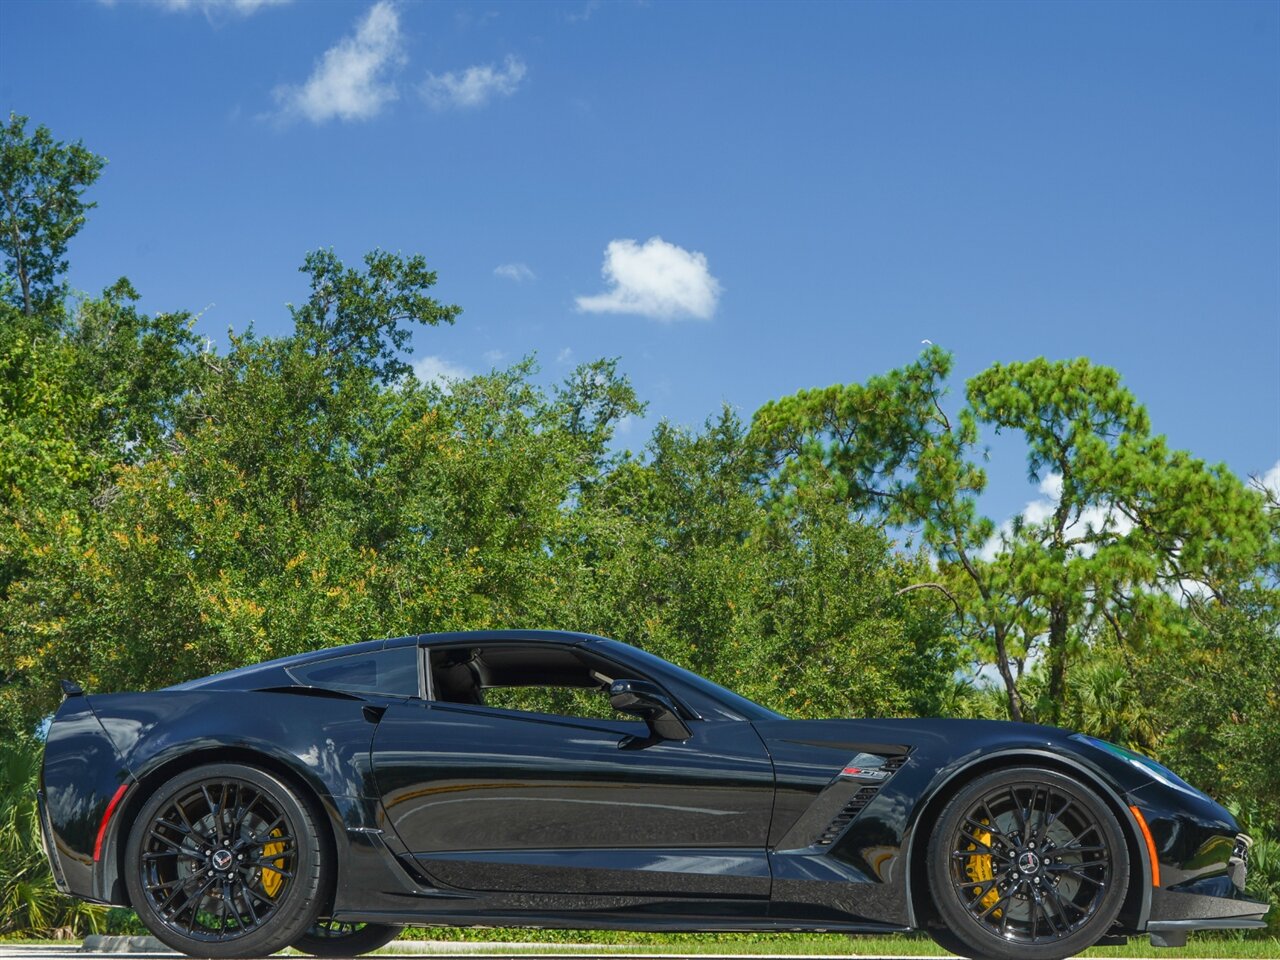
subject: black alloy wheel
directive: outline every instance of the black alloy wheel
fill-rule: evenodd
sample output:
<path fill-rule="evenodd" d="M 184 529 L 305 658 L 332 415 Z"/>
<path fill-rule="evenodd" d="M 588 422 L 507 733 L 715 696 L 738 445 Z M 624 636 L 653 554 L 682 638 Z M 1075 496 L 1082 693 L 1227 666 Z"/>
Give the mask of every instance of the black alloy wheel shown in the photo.
<path fill-rule="evenodd" d="M 321 917 L 292 945 L 300 951 L 316 957 L 352 957 L 375 950 L 397 938 L 401 934 L 402 927 L 372 923 L 349 923 Z"/>
<path fill-rule="evenodd" d="M 322 854 L 312 813 L 286 784 L 260 770 L 237 764 L 218 764 L 187 771 L 162 786 L 145 805 L 131 828 L 126 855 L 126 880 L 133 906 L 155 935 L 170 946 L 191 956 L 227 958 L 265 956 L 289 945 L 310 926 L 320 905 Z"/>
<path fill-rule="evenodd" d="M 1105 803 L 1090 790 L 1056 771 L 1031 768 L 1011 768 L 983 776 L 962 788 L 945 808 L 929 844 L 928 861 L 931 894 L 945 927 L 934 939 L 963 955 L 1001 960 L 1055 960 L 1073 955 L 1109 933 L 1123 903 L 1128 884 L 1129 855 L 1120 824 Z"/>

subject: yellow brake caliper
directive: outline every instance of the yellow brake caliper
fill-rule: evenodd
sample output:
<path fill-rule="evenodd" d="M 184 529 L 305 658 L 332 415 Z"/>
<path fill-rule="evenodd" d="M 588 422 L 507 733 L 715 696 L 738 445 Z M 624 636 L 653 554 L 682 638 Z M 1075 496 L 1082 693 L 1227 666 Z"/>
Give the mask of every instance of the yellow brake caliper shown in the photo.
<path fill-rule="evenodd" d="M 971 882 L 978 885 L 994 878 L 991 853 L 978 853 L 979 847 L 975 842 L 968 845 L 967 850 L 974 853 L 964 861 L 965 873 Z M 981 899 L 980 905 L 983 910 L 989 909 L 999 898 L 999 891 L 993 884 L 990 889 Z M 975 839 L 989 849 L 992 842 L 992 835 L 990 831 L 981 831 L 975 834 Z M 992 916 L 1000 918 L 1002 911 L 994 910 Z M 983 819 L 984 825 L 989 822 Z"/>
<path fill-rule="evenodd" d="M 261 874 L 262 886 L 268 896 L 274 898 L 279 892 L 283 884 L 283 875 L 275 869 L 264 867 Z M 262 853 L 264 860 L 284 852 L 286 845 L 282 842 L 275 842 L 264 845 Z M 284 858 L 273 860 L 273 866 L 280 870 L 284 869 L 285 863 Z M 277 838 L 282 835 L 281 828 L 276 828 L 270 835 Z"/>

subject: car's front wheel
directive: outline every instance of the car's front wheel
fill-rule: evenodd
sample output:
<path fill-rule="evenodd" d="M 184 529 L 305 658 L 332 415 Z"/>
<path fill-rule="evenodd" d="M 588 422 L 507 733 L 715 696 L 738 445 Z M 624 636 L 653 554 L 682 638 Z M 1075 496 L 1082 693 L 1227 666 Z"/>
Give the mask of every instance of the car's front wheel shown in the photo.
<path fill-rule="evenodd" d="M 265 957 L 295 942 L 315 921 L 323 889 L 323 849 L 312 812 L 287 784 L 266 772 L 242 764 L 218 763 L 183 772 L 159 787 L 141 810 L 130 831 L 126 852 L 126 880 L 132 905 L 146 926 L 167 945 L 190 956 L 216 958 Z"/>
<path fill-rule="evenodd" d="M 397 938 L 401 931 L 402 927 L 371 923 L 349 923 L 323 918 L 316 921 L 301 938 L 292 945 L 301 952 L 317 957 L 352 957 L 373 951 Z"/>
<path fill-rule="evenodd" d="M 1130 875 L 1128 851 L 1120 823 L 1102 799 L 1076 781 L 1053 770 L 1027 767 L 998 770 L 964 785 L 946 805 L 934 829 L 927 854 L 930 893 L 945 929 L 934 931 L 942 946 L 964 956 L 997 960 L 1058 960 L 1078 953 L 1107 934 L 1123 905 Z"/>

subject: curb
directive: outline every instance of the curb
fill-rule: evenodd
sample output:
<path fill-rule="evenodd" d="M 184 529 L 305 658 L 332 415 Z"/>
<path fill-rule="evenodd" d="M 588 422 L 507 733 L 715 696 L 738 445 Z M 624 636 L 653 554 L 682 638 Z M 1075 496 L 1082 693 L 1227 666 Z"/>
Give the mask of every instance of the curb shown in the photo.
<path fill-rule="evenodd" d="M 419 941 L 405 940 L 392 942 L 375 952 L 402 955 L 468 955 L 503 956 L 507 950 L 520 953 L 561 954 L 583 955 L 634 952 L 634 946 L 619 944 L 552 944 L 529 942 Z M 142 935 L 128 936 L 90 935 L 85 937 L 78 951 L 86 953 L 121 954 L 148 954 L 174 956 L 180 955 L 155 937 Z"/>
<path fill-rule="evenodd" d="M 81 952 L 92 953 L 166 954 L 177 955 L 177 953 L 153 936 L 122 936 L 90 935 L 85 937 L 80 949 Z"/>

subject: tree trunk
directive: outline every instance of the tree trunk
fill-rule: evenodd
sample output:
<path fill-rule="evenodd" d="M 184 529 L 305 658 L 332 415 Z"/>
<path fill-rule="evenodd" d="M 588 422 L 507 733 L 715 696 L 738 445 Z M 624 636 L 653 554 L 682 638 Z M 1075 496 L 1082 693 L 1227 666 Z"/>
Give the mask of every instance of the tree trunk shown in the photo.
<path fill-rule="evenodd" d="M 1060 720 L 1066 692 L 1065 681 L 1069 617 L 1065 604 L 1053 603 L 1049 609 L 1049 635 L 1047 657 L 1049 673 L 1047 714 L 1046 721 L 1057 726 Z"/>
<path fill-rule="evenodd" d="M 1011 720 L 1021 722 L 1025 719 L 1020 695 L 1017 689 L 1016 680 L 1010 667 L 1005 638 L 1005 630 L 998 625 L 994 631 L 994 640 L 997 666 L 1005 686 Z"/>

